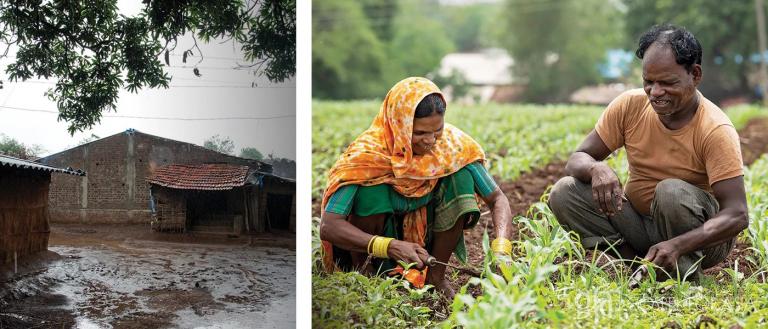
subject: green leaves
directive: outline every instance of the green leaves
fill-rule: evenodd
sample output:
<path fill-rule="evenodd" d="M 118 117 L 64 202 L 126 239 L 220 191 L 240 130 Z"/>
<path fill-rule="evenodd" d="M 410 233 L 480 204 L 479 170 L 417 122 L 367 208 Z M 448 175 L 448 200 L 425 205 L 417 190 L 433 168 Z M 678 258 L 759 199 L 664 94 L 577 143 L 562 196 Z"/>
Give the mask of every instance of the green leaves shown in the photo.
<path fill-rule="evenodd" d="M 441 20 L 444 8 L 440 4 L 429 2 L 378 0 L 314 0 L 313 4 L 312 73 L 313 84 L 313 97 L 321 99 L 354 99 L 382 97 L 393 84 L 407 76 L 425 76 L 438 68 L 441 59 L 455 48 L 447 32 L 448 22 Z"/>
<path fill-rule="evenodd" d="M 468 107 L 449 104 L 446 116 L 446 122 L 451 123 L 466 132 L 482 145 L 490 162 L 490 173 L 504 181 L 514 180 L 522 174 L 555 161 L 565 160 L 581 141 L 583 137 L 593 126 L 602 110 L 600 107 L 564 105 L 555 106 L 498 104 L 490 104 Z M 332 102 L 316 100 L 313 104 L 313 124 L 324 129 L 315 129 L 313 133 L 313 197 L 319 197 L 325 185 L 326 173 L 351 141 L 368 127 L 375 116 L 380 105 L 378 101 Z"/>
<path fill-rule="evenodd" d="M 568 101 L 568 96 L 579 87 L 601 82 L 598 64 L 604 61 L 608 49 L 622 46 L 624 16 L 612 3 L 600 0 L 563 1 L 535 4 L 527 1 L 507 0 L 497 17 L 500 43 L 516 62 L 512 68 L 514 77 L 524 77 L 528 82 L 524 100 L 536 102 L 557 102 Z"/>
<path fill-rule="evenodd" d="M 219 38 L 230 37 L 241 44 L 247 61 L 256 62 L 245 66 L 256 67 L 272 81 L 281 82 L 295 74 L 295 0 L 273 0 L 254 3 L 241 0 L 215 1 L 144 1 L 146 7 L 138 16 L 129 17 L 119 14 L 115 0 L 96 0 L 92 1 L 10 1 L 0 8 L 0 42 L 18 47 L 15 61 L 5 67 L 11 81 L 26 80 L 34 77 L 58 80 L 56 86 L 47 92 L 46 96 L 57 104 L 60 113 L 58 119 L 69 122 L 68 131 L 72 134 L 89 128 L 98 123 L 104 111 L 115 111 L 119 92 L 123 88 L 134 93 L 143 88 L 168 88 L 170 79 L 158 57 L 162 53 L 165 65 L 171 65 L 169 44 L 176 44 L 177 39 L 190 32 L 203 41 Z M 192 53 L 192 49 L 183 51 L 183 63 Z M 195 67 L 194 74 L 201 77 L 199 70 Z"/>
<path fill-rule="evenodd" d="M 232 155 L 234 155 L 235 146 L 233 141 L 229 136 L 223 137 L 217 134 L 209 138 L 204 141 L 203 147 L 217 152 Z M 250 152 L 244 155 L 256 155 L 250 151 L 247 152 Z"/>
<path fill-rule="evenodd" d="M 767 285 L 765 280 L 768 264 L 768 155 L 748 167 L 745 178 L 750 215 L 750 228 L 742 237 L 754 248 L 756 273 L 748 276 L 739 271 L 740 260 L 716 276 L 706 276 L 699 284 L 681 280 L 691 273 L 673 273 L 674 280 L 658 281 L 664 276 L 661 269 L 650 266 L 646 277 L 635 290 L 628 287 L 630 272 L 619 260 L 610 258 L 602 252 L 583 250 L 576 235 L 561 227 L 546 204 L 547 195 L 541 197 L 542 202 L 532 205 L 527 214 L 513 219 L 520 232 L 520 239 L 514 242 L 513 258 L 499 263 L 489 251 L 489 239 L 486 233 L 482 241 L 485 252 L 483 278 L 471 278 L 458 292 L 451 305 L 451 314 L 440 326 L 444 328 L 655 328 L 667 326 L 686 328 L 716 324 L 726 328 L 736 324 L 746 328 L 764 327 L 768 320 Z M 512 105 L 484 105 L 467 109 L 450 105 L 446 122 L 455 123 L 483 145 L 492 160 L 492 171 L 504 180 L 570 154 L 593 124 L 602 109 L 576 106 L 553 107 Z M 313 196 L 322 191 L 326 171 L 350 141 L 367 127 L 378 109 L 378 101 L 338 102 L 315 101 L 313 105 L 313 123 L 324 128 L 313 131 Z M 420 294 L 377 296 L 376 306 L 369 306 L 368 299 L 324 295 L 330 280 L 339 280 L 334 277 L 315 274 L 313 288 L 323 290 L 322 298 L 313 297 L 313 322 L 322 326 L 362 326 L 360 320 L 341 322 L 323 310 L 336 306 L 332 301 L 343 300 L 345 305 L 334 310 L 358 320 L 358 312 L 367 312 L 366 308 L 374 308 L 385 315 L 378 317 L 360 317 L 397 325 L 399 319 L 407 319 L 417 326 L 427 323 L 407 312 L 388 313 L 382 307 L 393 300 L 411 308 Z M 742 125 L 751 118 L 764 115 L 764 110 L 744 108 L 727 112 L 735 124 Z M 623 181 L 629 177 L 625 152 L 617 152 L 608 162 L 618 171 Z M 380 278 L 360 278 L 361 289 L 377 289 Z M 355 282 L 335 281 L 337 290 L 344 292 Z M 389 287 L 393 292 L 403 290 Z"/>
<path fill-rule="evenodd" d="M 40 156 L 45 150 L 39 145 L 26 145 L 20 142 L 15 139 L 0 133 L 0 154 L 6 155 L 22 159 L 33 160 Z"/>

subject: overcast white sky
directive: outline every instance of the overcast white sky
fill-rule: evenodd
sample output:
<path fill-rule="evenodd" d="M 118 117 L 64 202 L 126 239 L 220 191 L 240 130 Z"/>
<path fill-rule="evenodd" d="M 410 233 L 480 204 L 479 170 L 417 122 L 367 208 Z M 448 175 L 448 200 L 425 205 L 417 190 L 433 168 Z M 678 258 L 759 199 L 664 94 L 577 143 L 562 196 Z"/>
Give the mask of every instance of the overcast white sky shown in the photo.
<path fill-rule="evenodd" d="M 56 105 L 43 94 L 54 86 L 55 80 L 50 81 L 34 78 L 25 82 L 8 82 L 5 67 L 14 60 L 13 53 L 9 54 L 10 58 L 0 59 L 0 78 L 5 83 L 0 92 L 0 132 L 27 145 L 38 144 L 46 150 L 43 156 L 59 152 L 76 145 L 85 138 L 94 134 L 103 138 L 132 128 L 150 134 L 200 145 L 207 139 L 216 134 L 231 138 L 235 143 L 237 155 L 243 147 L 257 147 L 265 156 L 271 152 L 278 157 L 296 159 L 296 90 L 294 81 L 277 84 L 270 83 L 266 78 L 254 75 L 252 70 L 232 68 L 243 62 L 239 46 L 229 42 L 216 41 L 201 46 L 205 59 L 198 66 L 203 77 L 195 77 L 191 69 L 200 57 L 188 58 L 187 64 L 182 63 L 181 53 L 193 43 L 190 37 L 179 44 L 170 59 L 171 68 L 165 67 L 173 78 L 170 89 L 144 89 L 135 94 L 122 90 L 117 105 L 117 112 L 104 113 L 101 123 L 87 131 L 70 136 L 66 129 L 69 125 L 65 122 L 58 122 L 56 113 L 28 111 L 13 108 L 56 111 Z M 129 15 L 137 13 L 141 2 L 122 0 L 118 2 L 124 14 Z M 122 118 L 113 116 L 147 117 L 152 118 L 240 118 L 235 120 L 203 120 L 199 121 Z M 281 117 L 273 119 L 242 119 L 248 118 Z M 251 82 L 257 83 L 257 88 L 251 88 Z"/>

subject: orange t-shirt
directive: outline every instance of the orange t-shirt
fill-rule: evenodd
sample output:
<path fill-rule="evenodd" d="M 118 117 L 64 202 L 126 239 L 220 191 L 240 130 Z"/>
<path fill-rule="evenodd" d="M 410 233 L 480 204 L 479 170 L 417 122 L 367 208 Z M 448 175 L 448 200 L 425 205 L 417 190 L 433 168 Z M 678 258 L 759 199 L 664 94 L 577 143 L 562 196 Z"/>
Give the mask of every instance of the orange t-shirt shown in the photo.
<path fill-rule="evenodd" d="M 719 181 L 743 175 L 743 166 L 738 135 L 732 123 L 722 110 L 699 93 L 699 106 L 692 120 L 681 129 L 671 130 L 665 127 L 653 109 L 643 89 L 635 89 L 623 93 L 610 103 L 595 126 L 595 130 L 607 147 L 612 151 L 624 146 L 626 151 L 629 164 L 630 177 L 625 187 L 625 193 L 635 210 L 646 215 L 650 214 L 650 206 L 653 199 L 657 183 L 664 179 L 671 178 L 680 179 L 711 193 L 711 185 Z"/>

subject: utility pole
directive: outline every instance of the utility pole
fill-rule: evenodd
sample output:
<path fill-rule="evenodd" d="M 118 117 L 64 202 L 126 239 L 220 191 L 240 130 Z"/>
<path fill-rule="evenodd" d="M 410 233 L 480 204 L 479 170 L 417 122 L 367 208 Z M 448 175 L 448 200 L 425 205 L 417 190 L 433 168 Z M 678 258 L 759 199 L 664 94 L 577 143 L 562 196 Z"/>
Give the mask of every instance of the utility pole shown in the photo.
<path fill-rule="evenodd" d="M 765 20 L 763 0 L 755 0 L 755 5 L 758 35 L 758 42 L 760 58 L 760 72 L 759 74 L 760 84 L 763 100 L 763 106 L 768 108 L 768 69 L 766 63 L 766 43 Z"/>

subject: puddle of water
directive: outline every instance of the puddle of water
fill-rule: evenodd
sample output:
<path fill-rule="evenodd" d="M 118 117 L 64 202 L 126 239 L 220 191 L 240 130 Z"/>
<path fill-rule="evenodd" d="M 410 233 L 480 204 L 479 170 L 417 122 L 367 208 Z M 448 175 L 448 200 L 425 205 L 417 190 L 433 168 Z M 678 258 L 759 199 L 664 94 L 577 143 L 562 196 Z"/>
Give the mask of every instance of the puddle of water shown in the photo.
<path fill-rule="evenodd" d="M 75 329 L 110 328 L 118 323 L 144 323 L 151 320 L 153 324 L 177 326 L 181 328 L 253 328 L 255 324 L 264 328 L 295 328 L 295 252 L 279 248 L 200 247 L 154 244 L 113 247 L 107 246 L 53 246 L 49 249 L 66 257 L 62 261 L 50 265 L 44 277 L 57 282 L 51 288 L 52 292 L 66 297 L 66 308 L 72 310 L 76 320 Z"/>
<path fill-rule="evenodd" d="M 18 280 L 6 291 L 0 290 L 0 300 L 19 298 L 33 310 L 29 315 L 47 319 L 60 319 L 62 314 L 68 321 L 64 327 L 83 329 L 142 326 L 147 327 L 208 328 L 295 328 L 295 251 L 279 247 L 210 244 L 206 245 L 142 241 L 114 241 L 110 240 L 76 243 L 64 239 L 66 243 L 53 244 L 48 249 L 63 256 L 50 264 L 41 273 Z"/>
<path fill-rule="evenodd" d="M 105 328 L 90 320 L 86 318 L 77 318 L 77 321 L 75 327 L 77 329 L 101 329 Z"/>

